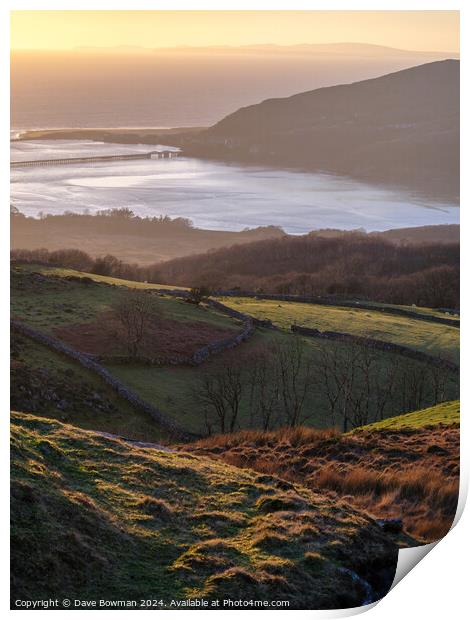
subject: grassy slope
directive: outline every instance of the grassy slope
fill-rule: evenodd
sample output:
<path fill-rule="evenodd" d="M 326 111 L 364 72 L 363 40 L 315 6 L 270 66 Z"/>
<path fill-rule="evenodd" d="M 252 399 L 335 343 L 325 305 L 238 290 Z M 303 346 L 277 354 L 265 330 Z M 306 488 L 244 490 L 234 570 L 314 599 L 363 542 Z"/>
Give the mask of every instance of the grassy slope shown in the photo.
<path fill-rule="evenodd" d="M 93 373 L 72 360 L 53 351 L 27 338 L 15 336 L 11 376 L 12 406 L 74 424 L 78 427 L 116 434 L 134 439 L 155 442 L 167 439 L 168 433 L 163 429 L 147 414 L 133 407 Z"/>
<path fill-rule="evenodd" d="M 460 402 L 459 400 L 439 404 L 435 406 L 407 414 L 386 419 L 354 430 L 353 433 L 367 431 L 379 430 L 414 429 L 439 425 L 448 425 L 459 424 L 460 418 Z"/>
<path fill-rule="evenodd" d="M 393 577 L 397 550 L 389 538 L 367 517 L 339 501 L 274 478 L 188 454 L 137 448 L 46 419 L 14 412 L 12 420 L 12 598 L 150 599 L 182 599 L 188 597 L 289 600 L 293 608 L 351 607 L 362 603 L 366 594 L 363 584 L 343 568 L 347 568 L 374 582 L 384 567 L 389 577 L 380 581 L 385 590 Z"/>
<path fill-rule="evenodd" d="M 234 355 L 249 367 L 249 357 L 271 343 L 290 343 L 292 336 L 284 331 L 257 330 L 255 336 L 232 352 L 221 353 L 198 368 L 178 367 L 153 367 L 138 365 L 110 365 L 109 369 L 132 389 L 136 391 L 145 399 L 166 411 L 193 432 L 205 432 L 203 413 L 195 402 L 194 392 L 203 376 L 216 370 Z M 123 292 L 120 286 L 106 286 L 102 283 L 89 284 L 67 281 L 62 277 L 38 279 L 31 275 L 31 271 L 39 271 L 46 274 L 42 267 L 33 270 L 28 266 L 18 266 L 13 269 L 12 313 L 34 327 L 49 333 L 57 326 L 93 321 L 99 313 L 107 310 L 114 299 Z M 182 321 L 203 321 L 218 327 L 233 327 L 237 325 L 236 321 L 211 309 L 195 306 L 170 297 L 158 297 L 163 314 L 170 318 Z M 331 427 L 331 420 L 324 415 L 327 410 L 325 398 L 313 385 L 304 410 L 309 412 L 308 424 L 321 428 Z M 334 314 L 335 309 L 299 304 L 276 304 L 252 301 L 272 309 L 274 323 L 279 317 L 278 313 L 293 306 L 297 314 L 285 319 L 284 327 L 291 321 L 299 323 L 305 312 L 316 311 Z M 304 342 L 315 365 L 322 348 L 342 345 L 306 338 Z M 247 427 L 249 420 L 247 397 L 241 403 L 240 426 Z M 392 358 L 389 354 L 377 352 L 384 374 Z M 338 329 L 345 329 L 340 320 L 347 321 L 348 331 L 351 322 L 342 310 L 334 326 Z M 417 328 L 427 328 L 428 323 L 405 320 L 404 325 L 408 326 L 407 336 L 412 337 L 411 324 L 418 323 Z M 54 276 L 75 275 L 80 272 L 54 270 Z M 374 318 L 385 319 L 383 315 L 371 312 Z M 452 385 L 449 398 L 455 397 L 456 391 Z M 241 307 L 245 310 L 256 313 L 252 307 Z M 446 328 L 456 337 L 457 330 Z M 266 316 L 265 310 L 259 310 L 259 316 Z M 361 319 L 365 325 L 371 319 Z M 395 409 L 388 413 L 397 413 L 397 402 Z M 361 317 L 370 313 L 362 311 Z M 406 364 L 415 364 L 407 359 Z"/>
<path fill-rule="evenodd" d="M 410 318 L 366 310 L 325 306 L 310 304 L 241 298 L 222 298 L 223 302 L 236 309 L 262 319 L 270 319 L 275 325 L 288 330 L 292 324 L 319 329 L 323 331 L 341 331 L 392 342 L 410 347 L 434 355 L 440 355 L 455 362 L 459 362 L 459 330 L 449 326 Z"/>
<path fill-rule="evenodd" d="M 378 302 L 370 301 L 360 303 L 367 303 L 372 309 L 376 308 L 380 309 L 395 308 L 407 310 L 418 313 L 433 316 L 444 318 L 449 320 L 460 321 L 460 314 L 452 314 L 446 311 L 444 312 L 437 309 L 414 305 L 410 306 L 408 305 L 390 304 Z"/>
<path fill-rule="evenodd" d="M 256 431 L 244 431 L 232 434 L 216 435 L 198 441 L 190 446 L 193 452 L 245 468 L 295 481 L 315 490 L 321 489 L 331 492 L 360 509 L 366 510 L 377 518 L 402 518 L 406 533 L 424 542 L 437 540 L 446 534 L 453 522 L 459 494 L 459 401 L 451 401 L 434 407 L 395 417 L 380 423 L 366 426 L 345 434 L 332 431 L 322 431 L 301 427 L 294 429 L 286 428 L 268 432 Z"/>
<path fill-rule="evenodd" d="M 107 276 L 99 275 L 67 268 L 55 267 L 48 267 L 36 265 L 25 264 L 20 266 L 23 271 L 38 272 L 48 275 L 53 275 L 61 277 L 74 276 L 88 277 L 97 282 L 104 282 L 104 283 L 133 288 L 152 289 L 172 289 L 188 290 L 184 287 L 178 286 L 173 286 L 162 284 L 156 284 L 140 282 Z"/>
<path fill-rule="evenodd" d="M 66 273 L 55 272 L 56 277 L 37 281 L 31 271 L 23 266 L 15 266 L 12 272 L 12 285 L 11 312 L 13 316 L 19 318 L 31 326 L 49 333 L 54 327 L 76 323 L 85 323 L 96 319 L 98 314 L 109 309 L 113 302 L 117 300 L 127 286 L 126 281 L 119 280 L 120 286 L 105 286 L 101 283 L 89 284 L 67 281 L 61 276 L 68 275 L 85 275 L 68 269 Z M 156 298 L 163 316 L 180 321 L 202 321 L 220 327 L 235 327 L 236 321 L 216 311 L 196 306 L 174 298 L 165 296 Z M 46 274 L 41 267 L 34 271 Z M 132 282 L 132 286 L 142 284 Z"/>

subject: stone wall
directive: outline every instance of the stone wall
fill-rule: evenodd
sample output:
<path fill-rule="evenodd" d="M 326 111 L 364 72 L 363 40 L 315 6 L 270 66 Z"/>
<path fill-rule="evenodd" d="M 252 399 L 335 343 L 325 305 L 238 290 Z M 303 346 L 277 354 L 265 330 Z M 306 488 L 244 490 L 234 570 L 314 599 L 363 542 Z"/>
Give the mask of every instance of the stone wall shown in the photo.
<path fill-rule="evenodd" d="M 232 309 L 219 302 L 209 299 L 206 304 L 232 317 L 240 320 L 243 324 L 242 330 L 233 336 L 210 343 L 199 349 L 190 356 L 180 356 L 151 358 L 142 356 L 133 357 L 125 356 L 88 356 L 97 361 L 112 364 L 132 364 L 136 363 L 148 365 L 198 365 L 202 363 L 212 355 L 237 346 L 248 339 L 254 333 L 254 326 L 257 325 L 272 327 L 271 321 L 261 321 Z M 180 297 L 179 291 L 172 291 L 168 294 Z"/>
<path fill-rule="evenodd" d="M 453 362 L 415 350 L 405 346 L 389 342 L 361 336 L 346 333 L 329 331 L 322 332 L 321 330 L 292 325 L 290 331 L 306 336 L 345 342 L 349 342 L 383 351 L 392 352 L 419 361 L 434 365 L 448 370 L 455 373 L 459 373 L 459 366 Z"/>
<path fill-rule="evenodd" d="M 254 330 L 253 320 L 251 318 L 247 318 L 244 322 L 242 331 L 235 336 L 220 340 L 212 343 L 200 349 L 192 356 L 191 360 L 193 364 L 198 365 L 207 359 L 211 355 L 237 346 L 248 339 L 253 334 Z"/>
<path fill-rule="evenodd" d="M 139 397 L 136 393 L 129 389 L 120 381 L 94 359 L 87 355 L 77 351 L 56 338 L 38 331 L 17 321 L 12 320 L 11 323 L 11 329 L 40 343 L 76 361 L 81 365 L 98 375 L 114 390 L 123 398 L 138 409 L 148 413 L 160 426 L 168 431 L 174 436 L 185 441 L 191 441 L 198 436 L 188 432 L 183 428 L 173 419 L 159 410 L 158 408 Z"/>
<path fill-rule="evenodd" d="M 251 320 L 254 326 L 267 328 L 274 329 L 274 325 L 272 323 L 269 319 L 261 320 L 236 310 L 216 300 L 210 298 L 206 302 L 207 305 L 216 309 L 232 317 L 240 320 L 245 322 Z"/>

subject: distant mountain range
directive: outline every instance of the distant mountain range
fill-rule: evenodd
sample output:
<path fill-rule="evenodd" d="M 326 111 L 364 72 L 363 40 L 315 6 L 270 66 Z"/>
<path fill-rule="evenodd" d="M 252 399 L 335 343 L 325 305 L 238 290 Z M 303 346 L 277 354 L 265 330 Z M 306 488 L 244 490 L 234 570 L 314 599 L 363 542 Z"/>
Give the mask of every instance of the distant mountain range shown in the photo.
<path fill-rule="evenodd" d="M 402 186 L 418 190 L 438 199 L 458 200 L 459 188 L 459 82 L 460 62 L 454 58 L 413 67 L 377 78 L 304 92 L 290 97 L 265 100 L 261 103 L 241 108 L 206 130 L 196 134 L 178 136 L 176 140 L 188 155 L 322 171 L 350 176 L 370 181 Z"/>
<path fill-rule="evenodd" d="M 373 57 L 386 57 L 390 58 L 402 56 L 415 59 L 421 57 L 428 61 L 446 58 L 459 58 L 459 52 L 439 51 L 430 51 L 410 50 L 366 43 L 349 42 L 313 44 L 307 43 L 289 45 L 273 44 L 229 45 L 195 46 L 182 45 L 171 47 L 160 47 L 152 48 L 134 45 L 108 46 L 76 46 L 72 51 L 91 53 L 97 52 L 123 54 L 131 53 L 184 54 L 190 55 L 205 54 L 224 54 L 239 55 L 256 53 L 263 54 L 287 55 L 294 54 L 306 54 L 314 56 L 346 56 L 349 60 L 352 56 Z"/>

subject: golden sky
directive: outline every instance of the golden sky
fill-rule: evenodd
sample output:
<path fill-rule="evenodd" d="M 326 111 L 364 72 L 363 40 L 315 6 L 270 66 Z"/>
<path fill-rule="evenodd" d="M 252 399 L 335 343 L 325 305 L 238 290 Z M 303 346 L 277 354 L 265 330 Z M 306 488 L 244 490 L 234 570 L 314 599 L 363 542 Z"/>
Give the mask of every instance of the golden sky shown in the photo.
<path fill-rule="evenodd" d="M 459 51 L 459 13 L 455 11 L 220 11 L 13 11 L 11 15 L 11 47 L 17 49 L 68 49 L 80 46 L 130 46 L 157 47 L 223 45 L 246 45 L 260 43 L 280 44 L 354 42 L 369 43 L 405 49 L 455 52 Z"/>

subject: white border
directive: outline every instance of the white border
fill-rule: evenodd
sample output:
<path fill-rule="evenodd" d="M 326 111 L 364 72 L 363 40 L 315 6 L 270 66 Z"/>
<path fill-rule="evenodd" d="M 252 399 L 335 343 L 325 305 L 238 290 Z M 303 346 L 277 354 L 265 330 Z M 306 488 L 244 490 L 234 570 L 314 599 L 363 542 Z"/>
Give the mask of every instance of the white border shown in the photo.
<path fill-rule="evenodd" d="M 1 241 L 0 247 L 3 291 L 7 290 L 8 275 L 9 213 L 9 102 L 5 95 L 9 87 L 9 10 L 16 10 L 249 10 L 461 10 L 462 42 L 462 66 L 466 67 L 466 41 L 470 35 L 467 22 L 467 10 L 462 2 L 438 1 L 353 2 L 317 2 L 274 0 L 267 1 L 247 0 L 228 1 L 180 0 L 153 1 L 137 0 L 130 2 L 116 0 L 49 1 L 39 2 L 18 0 L 8 2 L 0 8 L 0 29 L 2 97 L 0 102 L 2 123 L 1 166 L 2 181 L 0 185 L 2 223 L 0 227 Z M 463 610 L 468 608 L 466 599 L 470 518 L 467 510 L 457 528 L 451 531 L 415 572 L 396 587 L 376 606 L 351 610 L 325 612 L 319 611 L 282 611 L 283 617 L 338 618 L 368 611 L 368 617 L 386 619 L 422 617 L 441 619 L 445 615 L 456 620 L 465 617 Z M 463 382 L 461 395 L 462 409 L 462 468 L 460 513 L 468 488 L 470 451 L 468 437 L 467 409 L 469 382 Z M 1 318 L 1 377 L 6 378 L 9 367 L 8 346 L 8 329 L 9 297 L 4 291 L 5 302 L 0 306 Z M 2 468 L 3 498 L 8 497 L 8 408 L 5 402 L 1 419 L 1 433 L 2 449 L 0 453 Z M 465 112 L 470 109 L 467 82 L 462 74 L 462 171 L 466 173 L 468 124 Z M 467 174 L 462 174 L 461 225 L 466 234 L 469 214 Z M 2 606 L 7 611 L 9 606 L 8 577 L 8 554 L 3 553 Z M 8 549 L 9 522 L 6 510 L 1 511 L 2 534 L 5 536 L 3 549 Z M 462 272 L 464 276 L 469 262 L 469 245 L 463 236 L 462 251 Z M 468 306 L 468 289 L 462 280 L 462 303 L 464 314 Z M 468 337 L 465 320 L 461 329 L 463 350 L 466 351 Z M 409 565 L 414 566 L 419 559 L 415 552 L 408 550 L 402 555 L 415 556 Z M 462 377 L 467 377 L 468 363 L 462 358 Z M 182 614 L 210 615 L 210 612 L 183 611 Z M 230 618 L 236 618 L 247 612 L 231 611 Z M 99 613 L 100 617 L 115 613 L 111 611 L 92 612 L 85 613 Z M 6 384 L 1 396 L 7 400 Z M 158 615 L 176 612 L 160 611 Z M 86 612 L 74 611 L 79 614 Z"/>

